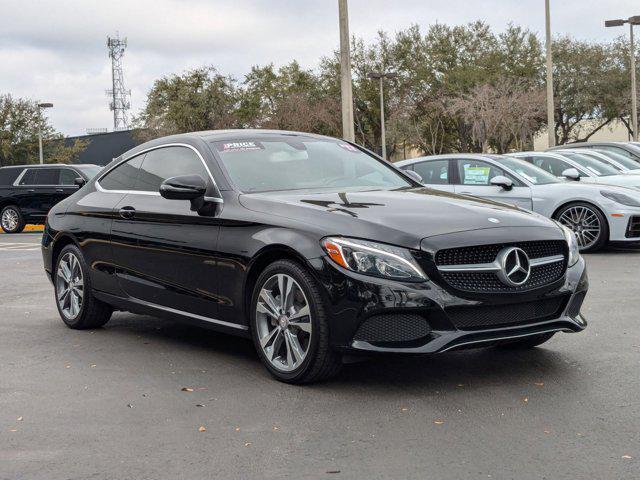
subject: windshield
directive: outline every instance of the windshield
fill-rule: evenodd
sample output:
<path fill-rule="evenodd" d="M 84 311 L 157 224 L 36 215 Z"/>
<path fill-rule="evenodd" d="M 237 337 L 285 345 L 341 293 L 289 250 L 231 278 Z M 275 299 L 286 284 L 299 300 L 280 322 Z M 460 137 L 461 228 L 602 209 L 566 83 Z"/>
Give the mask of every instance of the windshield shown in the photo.
<path fill-rule="evenodd" d="M 596 151 L 602 154 L 613 160 L 627 169 L 630 170 L 640 169 L 640 163 L 630 158 L 618 153 L 612 151 L 598 150 Z"/>
<path fill-rule="evenodd" d="M 595 176 L 607 176 L 618 175 L 619 171 L 614 167 L 605 163 L 604 162 L 582 154 L 570 152 L 562 152 L 562 155 L 576 162 Z"/>
<path fill-rule="evenodd" d="M 95 166 L 92 166 L 88 167 L 75 167 L 77 168 L 86 176 L 88 180 L 90 180 L 96 176 L 102 169 L 102 167 Z"/>
<path fill-rule="evenodd" d="M 384 189 L 395 189 L 414 186 L 391 167 L 346 142 L 329 139 L 280 135 L 248 139 L 218 141 L 212 142 L 212 146 L 221 159 L 223 164 L 232 180 L 242 192 L 257 192 L 308 189 L 339 188 L 344 190 L 365 188 Z"/>
<path fill-rule="evenodd" d="M 507 168 L 515 172 L 533 184 L 538 185 L 542 185 L 554 183 L 562 183 L 556 176 L 532 164 L 520 159 L 506 156 L 495 158 L 500 163 Z"/>

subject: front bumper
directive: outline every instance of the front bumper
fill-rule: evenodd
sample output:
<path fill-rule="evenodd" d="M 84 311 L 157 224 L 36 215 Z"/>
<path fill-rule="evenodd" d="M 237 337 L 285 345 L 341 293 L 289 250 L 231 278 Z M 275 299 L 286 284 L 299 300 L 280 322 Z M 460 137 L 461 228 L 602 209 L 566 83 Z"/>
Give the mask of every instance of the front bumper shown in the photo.
<path fill-rule="evenodd" d="M 608 216 L 609 230 L 609 240 L 612 242 L 640 242 L 640 226 L 640 208 L 635 208 L 629 207 L 625 209 L 618 209 Z"/>
<path fill-rule="evenodd" d="M 395 282 L 359 275 L 336 266 L 328 258 L 315 259 L 315 266 L 324 286 L 328 301 L 331 343 L 334 348 L 347 353 L 389 353 L 422 354 L 439 353 L 457 349 L 486 346 L 494 343 L 552 332 L 579 332 L 586 328 L 587 322 L 580 314 L 580 308 L 588 289 L 588 279 L 583 258 L 567 271 L 562 280 L 553 285 L 533 291 L 507 295 L 489 294 L 481 298 L 474 294 L 473 299 L 454 295 L 433 281 L 418 283 Z M 404 341 L 369 341 L 356 337 L 362 324 L 373 318 L 387 313 L 392 320 L 393 314 L 418 316 L 427 320 L 428 328 L 422 337 Z M 491 312 L 496 306 L 504 316 L 512 307 L 514 312 L 525 303 L 532 303 L 553 301 L 559 306 L 552 313 L 534 321 L 514 322 L 504 322 L 498 325 L 476 325 L 470 328 L 456 326 L 452 312 L 463 310 L 473 313 L 477 309 Z"/>

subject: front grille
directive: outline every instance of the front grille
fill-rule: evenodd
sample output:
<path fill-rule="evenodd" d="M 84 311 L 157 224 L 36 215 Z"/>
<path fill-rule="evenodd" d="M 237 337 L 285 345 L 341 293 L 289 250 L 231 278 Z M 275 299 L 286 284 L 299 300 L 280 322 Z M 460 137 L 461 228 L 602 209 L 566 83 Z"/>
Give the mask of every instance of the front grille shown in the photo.
<path fill-rule="evenodd" d="M 633 238 L 640 237 L 640 216 L 634 216 L 629 219 L 628 227 L 625 234 L 626 238 Z"/>
<path fill-rule="evenodd" d="M 417 314 L 399 313 L 392 313 L 388 314 L 382 314 L 373 316 L 365 320 L 358 329 L 353 339 L 369 342 L 404 342 L 416 340 L 424 337 L 429 334 L 430 328 L 425 318 Z"/>
<path fill-rule="evenodd" d="M 555 318 L 561 315 L 564 306 L 567 300 L 566 295 L 552 298 L 514 304 L 491 306 L 457 307 L 446 309 L 447 314 L 456 328 L 463 330 L 471 330 L 531 323 Z"/>
<path fill-rule="evenodd" d="M 558 256 L 562 255 L 565 260 L 531 267 L 531 273 L 529 279 L 522 286 L 508 286 L 500 280 L 495 272 L 453 271 L 441 270 L 439 274 L 444 282 L 453 288 L 461 291 L 473 293 L 503 293 L 520 292 L 542 287 L 560 280 L 564 275 L 566 268 L 566 242 L 559 240 L 552 240 L 548 241 L 539 241 L 508 243 L 446 249 L 438 251 L 435 256 L 435 262 L 438 267 L 449 266 L 487 264 L 494 262 L 499 252 L 506 247 L 518 247 L 525 251 L 530 259 Z"/>
<path fill-rule="evenodd" d="M 503 293 L 524 291 L 540 287 L 554 282 L 561 278 L 564 274 L 565 268 L 565 262 L 557 262 L 555 263 L 533 267 L 532 266 L 530 278 L 523 285 L 515 287 L 505 285 L 493 272 L 441 272 L 442 278 L 452 287 L 462 291 L 484 293 Z"/>
<path fill-rule="evenodd" d="M 451 265 L 460 265 L 490 263 L 494 261 L 498 253 L 504 248 L 510 246 L 518 247 L 525 251 L 530 258 L 539 258 L 565 254 L 566 242 L 559 240 L 552 240 L 550 241 L 538 241 L 497 244 L 456 248 L 446 249 L 438 251 L 435 257 L 435 261 L 438 266 Z"/>

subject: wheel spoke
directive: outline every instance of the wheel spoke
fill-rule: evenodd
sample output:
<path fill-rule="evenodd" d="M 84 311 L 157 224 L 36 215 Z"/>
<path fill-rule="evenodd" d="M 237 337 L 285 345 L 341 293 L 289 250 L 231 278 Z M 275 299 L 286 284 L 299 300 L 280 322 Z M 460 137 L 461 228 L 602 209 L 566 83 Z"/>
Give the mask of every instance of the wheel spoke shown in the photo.
<path fill-rule="evenodd" d="M 263 336 L 260 340 L 260 343 L 263 349 L 267 347 L 272 343 L 279 332 L 279 327 L 275 327 L 272 331 Z"/>
<path fill-rule="evenodd" d="M 272 294 L 265 289 L 262 289 L 260 296 L 264 303 L 263 307 L 271 311 L 268 313 L 278 319 L 279 306 L 278 308 L 277 302 L 274 298 Z M 265 313 L 267 312 L 262 312 Z"/>
<path fill-rule="evenodd" d="M 280 294 L 280 302 L 282 310 L 285 311 L 287 310 L 290 304 L 289 302 L 291 298 L 292 287 L 294 282 L 290 281 L 289 277 L 283 274 L 279 274 L 277 278 L 278 282 L 278 287 Z"/>
<path fill-rule="evenodd" d="M 281 349 L 283 341 L 283 335 L 281 335 L 281 331 L 280 329 L 276 329 L 278 332 L 272 344 L 271 348 L 272 348 L 270 357 L 270 361 L 273 363 L 276 359 L 278 354 Z"/>
<path fill-rule="evenodd" d="M 268 315 L 274 319 L 277 320 L 279 317 L 277 313 L 278 312 L 273 311 L 271 307 L 266 303 L 262 301 L 259 300 L 257 304 L 257 308 L 258 312 Z"/>
<path fill-rule="evenodd" d="M 294 360 L 292 356 L 292 348 L 290 340 L 290 336 L 288 335 L 289 331 L 285 331 L 284 334 L 284 339 L 286 351 L 286 358 L 287 366 L 288 368 L 292 368 L 294 364 Z"/>
<path fill-rule="evenodd" d="M 293 333 L 289 331 L 285 331 L 285 335 L 288 340 L 288 344 L 290 352 L 293 356 L 296 364 L 299 364 L 303 360 L 304 356 L 304 351 L 299 342 L 297 337 Z"/>

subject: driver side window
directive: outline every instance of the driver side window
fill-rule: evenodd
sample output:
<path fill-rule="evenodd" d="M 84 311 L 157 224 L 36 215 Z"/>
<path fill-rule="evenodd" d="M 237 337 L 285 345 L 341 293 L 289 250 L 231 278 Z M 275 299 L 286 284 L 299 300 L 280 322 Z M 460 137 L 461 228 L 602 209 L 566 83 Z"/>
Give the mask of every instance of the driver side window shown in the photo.
<path fill-rule="evenodd" d="M 164 147 L 149 151 L 145 156 L 139 171 L 136 183 L 136 190 L 150 192 L 158 192 L 162 182 L 168 178 L 185 175 L 199 175 L 207 182 L 209 182 L 209 175 L 203 163 L 195 152 L 189 148 L 180 146 L 173 146 L 169 147 Z"/>

